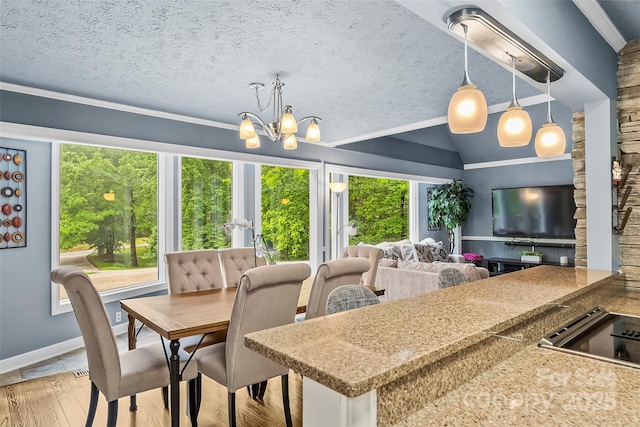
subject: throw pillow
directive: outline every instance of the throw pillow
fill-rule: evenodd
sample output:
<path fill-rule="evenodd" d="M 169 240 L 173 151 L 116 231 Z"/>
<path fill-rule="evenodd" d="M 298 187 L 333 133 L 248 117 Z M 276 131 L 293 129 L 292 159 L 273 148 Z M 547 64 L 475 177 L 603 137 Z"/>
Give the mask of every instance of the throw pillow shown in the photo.
<path fill-rule="evenodd" d="M 434 239 L 429 237 L 428 237 L 419 242 L 419 243 L 424 244 L 431 245 L 435 245 L 436 243 Z"/>
<path fill-rule="evenodd" d="M 433 272 L 439 272 L 444 269 L 449 268 L 454 268 L 461 271 L 467 278 L 470 282 L 482 279 L 474 264 L 458 263 L 435 262 L 430 265 Z"/>
<path fill-rule="evenodd" d="M 385 258 L 381 258 L 378 263 L 379 267 L 383 267 L 396 268 L 398 267 L 398 260 L 391 259 Z"/>
<path fill-rule="evenodd" d="M 414 249 L 416 261 L 430 263 L 434 261 L 433 253 L 429 245 L 418 243 L 414 243 Z"/>
<path fill-rule="evenodd" d="M 382 248 L 383 252 L 383 258 L 387 258 L 389 259 L 396 260 L 400 259 L 400 255 L 395 251 L 393 247 L 389 246 L 387 247 Z"/>
<path fill-rule="evenodd" d="M 412 261 L 416 260 L 415 258 L 414 249 L 413 245 L 409 244 L 407 244 L 401 246 L 401 258 L 406 261 Z"/>

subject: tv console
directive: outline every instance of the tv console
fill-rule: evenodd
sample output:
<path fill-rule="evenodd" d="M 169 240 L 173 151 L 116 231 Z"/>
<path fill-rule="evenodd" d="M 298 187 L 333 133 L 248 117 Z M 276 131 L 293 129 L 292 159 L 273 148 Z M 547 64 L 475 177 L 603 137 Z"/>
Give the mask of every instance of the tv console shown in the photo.
<path fill-rule="evenodd" d="M 573 267 L 576 265 L 570 261 L 567 265 L 558 263 L 560 262 L 546 261 L 542 261 L 538 263 L 532 262 L 524 262 L 519 259 L 499 258 L 487 258 L 487 267 L 491 276 L 499 275 L 541 265 L 551 265 L 567 267 Z"/>

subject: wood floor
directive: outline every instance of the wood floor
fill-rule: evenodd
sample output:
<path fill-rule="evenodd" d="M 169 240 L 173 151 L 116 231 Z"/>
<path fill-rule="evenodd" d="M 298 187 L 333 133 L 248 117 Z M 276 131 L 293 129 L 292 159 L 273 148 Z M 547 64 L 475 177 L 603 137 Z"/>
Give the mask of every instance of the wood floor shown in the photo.
<path fill-rule="evenodd" d="M 71 371 L 2 387 L 0 397 L 0 427 L 40 427 L 67 426 L 71 427 L 84 426 L 89 402 L 90 384 L 88 376 L 76 378 Z M 280 426 L 285 425 L 282 403 L 280 378 L 274 378 L 269 381 L 264 404 L 250 399 L 245 389 L 238 390 L 236 396 L 237 426 Z M 129 398 L 119 399 L 118 427 L 143 427 L 170 426 L 170 412 L 164 408 L 160 390 L 152 390 L 138 395 L 138 410 L 134 412 L 128 410 Z M 198 421 L 198 426 L 205 427 L 212 426 L 223 427 L 228 425 L 227 410 L 227 390 L 203 375 L 203 399 Z M 293 425 L 298 427 L 302 425 L 302 379 L 297 373 L 289 372 L 289 388 Z M 94 426 L 106 426 L 107 403 L 101 394 L 99 401 Z M 191 426 L 185 410 L 185 387 L 184 382 L 181 387 L 181 426 Z"/>

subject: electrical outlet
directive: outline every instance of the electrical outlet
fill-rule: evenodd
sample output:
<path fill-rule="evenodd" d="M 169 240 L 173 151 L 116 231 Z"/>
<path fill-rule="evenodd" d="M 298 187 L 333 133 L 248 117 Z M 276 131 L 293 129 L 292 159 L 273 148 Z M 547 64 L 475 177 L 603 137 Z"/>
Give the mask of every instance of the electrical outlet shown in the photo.
<path fill-rule="evenodd" d="M 122 320 L 121 313 L 122 315 L 121 311 L 117 311 L 115 314 L 115 319 L 116 323 L 120 323 Z"/>

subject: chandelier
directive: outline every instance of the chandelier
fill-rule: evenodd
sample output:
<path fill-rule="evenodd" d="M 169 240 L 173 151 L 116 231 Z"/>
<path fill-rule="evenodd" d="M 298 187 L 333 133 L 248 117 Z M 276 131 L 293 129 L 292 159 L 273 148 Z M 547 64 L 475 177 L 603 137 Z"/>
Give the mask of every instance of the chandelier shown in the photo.
<path fill-rule="evenodd" d="M 298 131 L 298 125 L 306 120 L 310 120 L 305 139 L 310 142 L 319 142 L 321 137 L 318 123 L 319 117 L 315 116 L 307 116 L 297 121 L 293 115 L 291 105 L 285 105 L 283 109 L 282 94 L 282 87 L 285 85 L 279 79 L 279 75 L 276 75 L 276 79 L 272 84 L 272 89 L 270 97 L 264 109 L 260 103 L 259 90 L 263 88 L 265 84 L 259 83 L 252 83 L 248 86 L 255 90 L 258 107 L 262 113 L 272 105 L 273 114 L 271 123 L 266 123 L 258 116 L 250 112 L 243 112 L 238 114 L 242 117 L 239 132 L 240 138 L 245 140 L 246 148 L 256 148 L 260 147 L 260 140 L 255 129 L 255 125 L 259 126 L 271 141 L 276 142 L 282 142 L 284 149 L 289 150 L 297 149 L 297 141 L 295 133 Z M 251 119 L 257 120 L 256 124 Z"/>

